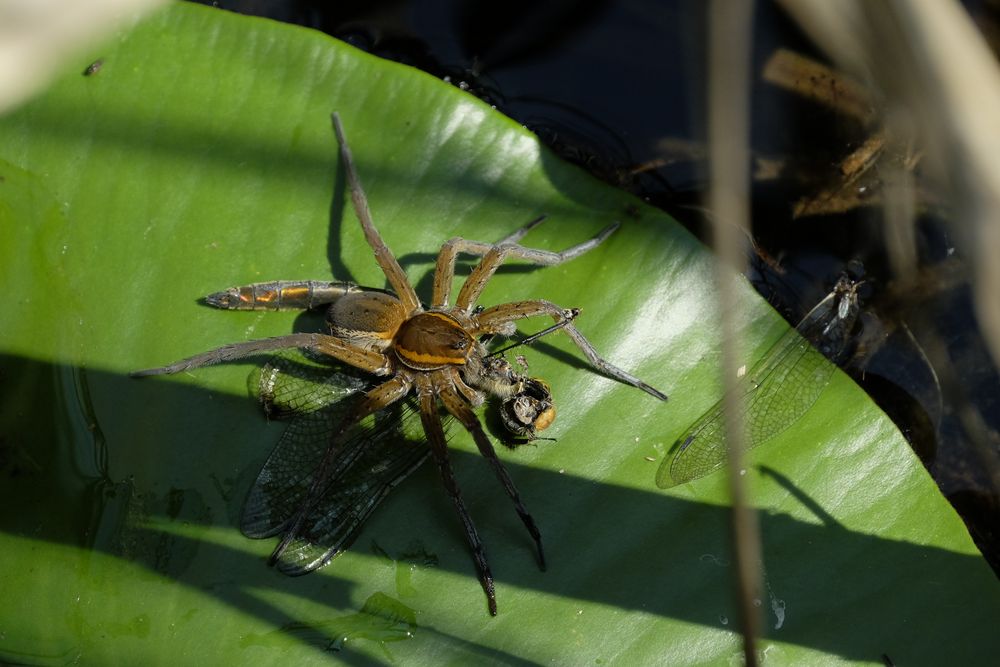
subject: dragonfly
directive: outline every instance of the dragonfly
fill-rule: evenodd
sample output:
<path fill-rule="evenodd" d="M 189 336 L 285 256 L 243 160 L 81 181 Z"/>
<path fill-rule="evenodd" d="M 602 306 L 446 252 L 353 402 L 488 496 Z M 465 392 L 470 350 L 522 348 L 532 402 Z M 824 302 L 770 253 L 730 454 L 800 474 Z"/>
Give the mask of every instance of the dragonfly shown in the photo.
<path fill-rule="evenodd" d="M 241 532 L 251 539 L 265 539 L 284 533 L 297 512 L 309 498 L 312 478 L 339 424 L 356 397 L 371 388 L 371 382 L 364 377 L 339 370 L 298 351 L 285 351 L 275 354 L 249 374 L 248 387 L 260 403 L 267 418 L 289 422 L 262 467 L 246 498 L 240 522 Z M 368 518 L 389 494 L 424 463 L 431 451 L 420 427 L 419 408 L 411 398 L 356 424 L 346 435 L 324 489 L 286 549 L 272 563 L 280 572 L 292 576 L 304 575 L 324 566 L 352 545 Z M 490 355 L 492 373 L 513 374 L 521 389 L 498 406 L 502 425 L 508 432 L 500 441 L 513 449 L 529 442 L 554 419 L 553 399 L 545 381 L 517 374 L 501 354 L 506 348 Z M 550 327 L 519 342 L 526 345 L 557 327 Z"/>
<path fill-rule="evenodd" d="M 241 531 L 249 538 L 263 539 L 282 534 L 297 511 L 309 497 L 313 473 L 320 462 L 336 428 L 358 394 L 368 389 L 369 383 L 360 377 L 332 369 L 294 351 L 274 355 L 261 367 L 252 371 L 248 383 L 269 419 L 288 420 L 288 424 L 261 469 L 246 498 L 240 522 Z M 423 463 L 429 452 L 425 439 L 407 437 L 406 427 L 415 411 L 406 402 L 354 426 L 343 439 L 342 453 L 330 474 L 335 483 L 327 486 L 293 541 L 274 563 L 278 570 L 291 576 L 306 574 L 324 565 L 351 546 L 365 521 L 388 494 Z"/>
<path fill-rule="evenodd" d="M 854 330 L 860 310 L 858 288 L 865 282 L 844 274 L 829 293 L 808 313 L 794 329 L 789 329 L 739 381 L 733 390 L 741 396 L 744 448 L 750 449 L 771 440 L 800 419 L 814 404 L 829 382 L 837 365 L 845 362 L 851 351 Z M 720 400 L 693 423 L 675 442 L 657 471 L 656 483 L 659 488 L 669 488 L 706 476 L 724 465 L 727 459 L 724 400 Z"/>

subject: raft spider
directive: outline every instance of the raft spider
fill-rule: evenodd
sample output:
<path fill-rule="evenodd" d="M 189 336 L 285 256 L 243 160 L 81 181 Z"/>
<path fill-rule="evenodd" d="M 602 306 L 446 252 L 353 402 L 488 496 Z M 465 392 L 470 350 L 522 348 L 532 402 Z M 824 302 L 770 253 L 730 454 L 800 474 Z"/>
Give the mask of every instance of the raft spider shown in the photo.
<path fill-rule="evenodd" d="M 137 377 L 175 373 L 271 351 L 298 348 L 339 361 L 385 379 L 368 391 L 347 410 L 312 476 L 305 499 L 283 527 L 284 535 L 271 557 L 274 563 L 302 530 L 303 523 L 327 487 L 343 435 L 364 418 L 416 392 L 422 425 L 445 487 L 459 513 L 492 616 L 497 614 L 494 583 L 482 542 L 466 508 L 450 464 L 438 402 L 470 433 L 477 447 L 492 468 L 536 546 L 539 567 L 544 570 L 545 558 L 539 531 L 474 412 L 489 394 L 504 400 L 533 398 L 535 404 L 511 405 L 511 422 L 531 432 L 544 428 L 553 417 L 536 401 L 550 398 L 547 386 L 536 378 L 527 378 L 511 371 L 509 364 L 488 353 L 483 338 L 514 335 L 517 320 L 539 316 L 549 316 L 573 341 L 593 367 L 609 377 L 634 386 L 663 401 L 667 396 L 603 359 L 572 322 L 579 312 L 539 299 L 512 302 L 480 309 L 475 304 L 488 282 L 506 258 L 516 258 L 538 265 L 555 265 L 581 255 L 602 243 L 619 225 L 612 224 L 590 240 L 558 253 L 523 247 L 518 242 L 540 219 L 495 244 L 454 238 L 443 244 L 436 260 L 431 307 L 423 307 L 400 266 L 375 227 L 337 112 L 332 118 L 356 216 L 393 292 L 362 288 L 350 284 L 312 281 L 262 283 L 227 290 L 206 297 L 212 306 L 229 309 L 311 308 L 326 304 L 330 333 L 299 333 L 227 345 L 165 366 L 131 373 Z M 482 257 L 466 280 L 452 306 L 451 293 L 458 253 Z"/>

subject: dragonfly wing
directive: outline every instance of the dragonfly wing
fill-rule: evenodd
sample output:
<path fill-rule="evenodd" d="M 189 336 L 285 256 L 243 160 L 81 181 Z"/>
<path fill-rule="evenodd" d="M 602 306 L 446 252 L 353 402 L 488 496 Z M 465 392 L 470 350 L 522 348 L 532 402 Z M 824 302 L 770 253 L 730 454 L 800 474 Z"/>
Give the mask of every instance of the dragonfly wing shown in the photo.
<path fill-rule="evenodd" d="M 285 531 L 296 513 L 308 502 L 313 508 L 275 564 L 279 570 L 290 575 L 301 575 L 323 566 L 351 544 L 367 517 L 387 495 L 425 460 L 429 449 L 422 438 L 407 438 L 407 433 L 419 422 L 409 401 L 385 410 L 350 429 L 336 444 L 331 440 L 353 396 L 367 387 L 363 380 L 315 363 L 297 352 L 278 354 L 249 378 L 251 392 L 258 396 L 269 416 L 291 420 L 262 468 L 246 499 L 241 520 L 241 529 L 249 538 L 267 538 Z M 314 474 L 331 443 L 339 449 L 326 481 L 310 497 Z"/>
<path fill-rule="evenodd" d="M 835 362 L 842 360 L 850 348 L 851 332 L 859 311 L 856 292 L 857 284 L 844 276 L 833 290 L 810 311 L 793 331 L 789 331 L 774 347 L 778 351 L 773 361 L 768 360 L 769 352 L 761 362 L 767 377 L 747 413 L 746 422 L 748 433 L 746 440 L 748 448 L 762 444 L 778 435 L 798 420 L 812 407 L 831 379 L 835 369 Z M 762 390 L 766 381 L 767 391 Z"/>
<path fill-rule="evenodd" d="M 830 380 L 835 367 L 824 355 L 834 359 L 842 358 L 849 344 L 850 331 L 857 316 L 858 308 L 856 292 L 857 284 L 842 279 L 834 291 L 821 301 L 795 328 L 786 332 L 738 383 L 736 391 L 743 396 L 744 447 L 748 449 L 767 442 L 796 422 L 811 408 Z M 727 458 L 725 434 L 724 404 L 721 400 L 699 418 L 678 440 L 658 469 L 656 483 L 661 488 L 669 488 L 701 477 L 721 467 Z M 823 355 L 813 349 L 813 343 L 822 350 Z"/>
<path fill-rule="evenodd" d="M 416 423 L 414 408 L 408 403 L 401 407 L 400 414 L 389 415 L 371 429 L 357 433 L 345 445 L 345 451 L 354 455 L 352 462 L 321 491 L 322 495 L 303 523 L 302 528 L 276 562 L 279 571 L 294 576 L 308 573 L 326 564 L 350 545 L 369 516 L 387 495 L 424 462 L 429 452 L 427 444 L 422 438 L 410 438 L 406 436 L 407 425 Z"/>
<path fill-rule="evenodd" d="M 328 412 L 315 412 L 299 416 L 291 421 L 263 466 L 245 501 L 241 519 L 241 530 L 247 537 L 256 538 L 270 537 L 281 532 L 307 497 L 312 480 L 313 471 L 317 468 L 330 441 L 332 430 L 331 424 L 336 419 Z"/>
<path fill-rule="evenodd" d="M 277 353 L 263 366 L 251 372 L 248 378 L 248 388 L 251 394 L 260 401 L 265 412 L 269 418 L 282 418 L 322 410 L 366 388 L 369 382 L 359 377 L 340 372 L 327 365 L 314 362 L 296 350 Z"/>
<path fill-rule="evenodd" d="M 753 410 L 748 410 L 747 421 L 748 436 L 746 440 L 748 448 L 762 444 L 778 435 L 804 415 L 813 405 L 825 388 L 832 376 L 835 366 L 818 352 L 805 340 L 800 338 L 786 356 L 787 363 L 772 371 L 766 392 L 759 392 L 759 398 L 754 403 Z"/>
<path fill-rule="evenodd" d="M 773 408 L 779 405 L 772 401 L 772 394 L 779 388 L 791 365 L 796 363 L 795 355 L 800 342 L 809 347 L 794 330 L 790 329 L 774 344 L 749 373 L 738 381 L 736 391 L 742 396 L 743 422 L 745 430 L 744 443 L 748 449 L 769 438 L 763 430 L 764 426 L 777 417 Z M 658 470 L 656 482 L 660 488 L 669 488 L 701 477 L 719 468 L 725 463 L 727 455 L 725 428 L 724 402 L 720 400 L 701 417 L 681 436 Z"/>
<path fill-rule="evenodd" d="M 721 401 L 711 408 L 678 439 L 658 468 L 656 479 L 657 486 L 661 488 L 670 488 L 709 473 L 720 465 L 725 459 L 724 423 L 722 405 Z"/>
<path fill-rule="evenodd" d="M 345 414 L 350 398 L 365 386 L 361 380 L 309 362 L 300 356 L 278 355 L 250 376 L 251 391 L 259 397 L 267 413 L 276 417 L 293 417 L 263 466 L 245 501 L 241 521 L 241 531 L 250 538 L 264 538 L 280 533 L 306 498 L 313 474 L 330 443 L 335 426 Z M 335 465 L 334 477 L 338 470 Z"/>

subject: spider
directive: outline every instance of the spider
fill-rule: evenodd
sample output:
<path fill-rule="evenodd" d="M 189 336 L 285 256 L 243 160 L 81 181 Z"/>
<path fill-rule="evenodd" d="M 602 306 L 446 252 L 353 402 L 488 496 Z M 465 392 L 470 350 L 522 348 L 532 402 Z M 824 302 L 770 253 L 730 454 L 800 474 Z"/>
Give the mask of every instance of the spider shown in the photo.
<path fill-rule="evenodd" d="M 383 379 L 348 408 L 311 478 L 304 500 L 284 527 L 284 535 L 272 554 L 273 563 L 303 530 L 303 522 L 324 492 L 345 434 L 363 419 L 415 393 L 422 425 L 445 487 L 460 517 L 491 615 L 497 615 L 495 588 L 484 546 L 468 512 L 451 467 L 438 402 L 469 432 L 482 456 L 487 460 L 534 542 L 540 569 L 546 569 L 541 534 L 473 410 L 491 394 L 504 400 L 504 422 L 511 431 L 532 437 L 555 417 L 548 385 L 537 379 L 518 375 L 503 358 L 489 354 L 483 341 L 495 336 L 513 336 L 518 320 L 546 315 L 556 322 L 549 330 L 561 329 L 569 336 L 593 367 L 609 377 L 638 388 L 663 401 L 668 396 L 603 359 L 572 323 L 579 311 L 538 299 L 511 302 L 483 309 L 475 304 L 491 277 L 508 257 L 540 265 L 556 265 L 599 246 L 618 226 L 616 222 L 591 239 L 558 253 L 524 247 L 517 243 L 541 218 L 536 220 L 494 245 L 456 237 L 445 242 L 437 256 L 430 307 L 422 305 L 400 266 L 375 227 L 338 113 L 331 115 L 354 209 L 365 237 L 392 291 L 361 288 L 350 284 L 313 281 L 264 283 L 226 290 L 205 298 L 213 306 L 230 309 L 310 308 L 327 305 L 328 333 L 298 333 L 228 345 L 160 367 L 133 372 L 134 377 L 170 374 L 281 349 L 296 348 L 349 365 Z M 481 257 L 452 302 L 452 286 L 457 258 L 460 252 Z"/>

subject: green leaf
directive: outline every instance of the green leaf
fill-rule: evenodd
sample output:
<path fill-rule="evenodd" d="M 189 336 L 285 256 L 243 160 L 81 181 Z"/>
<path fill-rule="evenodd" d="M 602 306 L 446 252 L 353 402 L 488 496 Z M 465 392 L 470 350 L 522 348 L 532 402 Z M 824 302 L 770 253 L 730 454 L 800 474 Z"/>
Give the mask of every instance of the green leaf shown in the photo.
<path fill-rule="evenodd" d="M 0 471 L 0 560 L 7 603 L 0 615 L 0 659 L 34 663 L 312 664 L 326 662 L 336 647 L 345 661 L 649 664 L 721 663 L 739 659 L 730 581 L 725 481 L 721 473 L 663 492 L 653 485 L 659 457 L 680 433 L 718 398 L 718 348 L 710 253 L 665 215 L 555 159 L 530 133 L 461 91 L 409 68 L 377 59 L 315 32 L 178 3 L 93 52 L 104 67 L 87 77 L 79 61 L 44 95 L 0 121 L 0 267 L 7 304 L 0 335 Z M 454 510 L 431 465 L 415 473 L 378 509 L 351 550 L 318 573 L 292 580 L 265 566 L 273 540 L 249 541 L 236 529 L 243 497 L 283 426 L 266 422 L 244 388 L 250 364 L 210 368 L 170 379 L 131 380 L 126 371 L 165 363 L 221 344 L 321 326 L 317 319 L 290 314 L 220 312 L 198 305 L 197 298 L 228 286 L 272 279 L 347 279 L 376 287 L 385 285 L 347 201 L 328 115 L 340 110 L 380 230 L 425 299 L 437 249 L 450 236 L 497 240 L 542 212 L 550 218 L 524 240 L 533 247 L 558 249 L 580 242 L 616 219 L 624 226 L 600 248 L 561 267 L 504 270 L 490 283 L 481 304 L 539 297 L 583 310 L 577 325 L 608 359 L 672 395 L 667 404 L 592 372 L 562 334 L 524 351 L 532 372 L 550 381 L 560 411 L 550 441 L 501 454 L 546 540 L 549 571 L 537 571 L 528 534 L 466 435 L 455 433 L 453 463 L 497 576 L 498 617 L 490 618 Z M 747 474 L 761 514 L 766 588 L 759 605 L 767 629 L 759 647 L 769 661 L 794 664 L 826 662 L 966 663 L 998 654 L 1000 585 L 893 424 L 840 373 L 801 421 L 753 454 Z M 742 283 L 741 337 L 753 361 L 787 326 Z"/>

